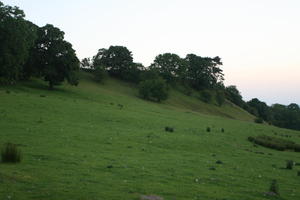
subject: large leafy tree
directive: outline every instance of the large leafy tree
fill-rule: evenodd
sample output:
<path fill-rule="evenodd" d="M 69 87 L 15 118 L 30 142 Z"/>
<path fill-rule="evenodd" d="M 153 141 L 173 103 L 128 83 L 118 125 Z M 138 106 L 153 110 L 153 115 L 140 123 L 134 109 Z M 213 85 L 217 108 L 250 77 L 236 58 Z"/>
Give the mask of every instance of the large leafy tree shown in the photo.
<path fill-rule="evenodd" d="M 274 124 L 276 126 L 298 130 L 300 130 L 300 112 L 298 104 L 292 103 L 291 104 L 287 106 L 279 104 L 275 104 L 271 106 L 271 109 L 273 117 L 272 124 Z"/>
<path fill-rule="evenodd" d="M 16 7 L 7 6 L 0 2 L 0 82 L 12 84 L 23 76 L 23 67 L 27 59 L 29 54 L 29 50 L 33 45 L 36 38 L 36 26 L 29 22 L 24 19 L 25 15 L 23 11 Z"/>
<path fill-rule="evenodd" d="M 271 114 L 270 109 L 266 103 L 261 101 L 256 98 L 253 98 L 253 99 L 247 102 L 247 105 L 253 108 L 257 111 L 257 116 L 261 118 L 266 121 L 270 121 L 272 117 Z M 254 114 L 256 113 L 251 113 Z"/>
<path fill-rule="evenodd" d="M 30 62 L 36 69 L 41 76 L 49 83 L 49 88 L 52 89 L 54 85 L 58 85 L 66 79 L 71 85 L 78 85 L 78 79 L 76 73 L 79 68 L 79 61 L 71 44 L 64 40 L 64 32 L 63 32 L 52 25 L 48 24 L 38 29 L 38 37 L 35 43 L 35 45 L 32 51 Z"/>
<path fill-rule="evenodd" d="M 126 47 L 122 46 L 111 46 L 107 49 L 103 48 L 98 50 L 98 52 L 93 58 L 93 66 L 105 66 L 105 68 L 109 73 L 111 75 L 119 78 L 126 79 L 124 76 L 126 73 L 130 72 L 130 71 L 133 66 L 133 59 L 132 54 Z"/>
<path fill-rule="evenodd" d="M 230 100 L 230 101 L 238 106 L 243 107 L 245 103 L 242 98 L 241 94 L 237 88 L 236 86 L 232 85 L 231 86 L 227 86 L 225 89 L 225 94 L 227 99 Z"/>
<path fill-rule="evenodd" d="M 150 69 L 156 69 L 165 80 L 170 83 L 170 82 L 183 78 L 185 72 L 187 67 L 185 60 L 181 59 L 178 55 L 170 53 L 166 53 L 156 56 L 156 57 L 153 63 L 151 64 Z"/>
<path fill-rule="evenodd" d="M 158 78 L 154 79 L 150 79 L 142 81 L 139 85 L 139 92 L 140 96 L 144 99 L 160 102 L 163 100 L 166 100 L 168 97 L 168 88 L 165 82 L 166 81 L 161 78 Z"/>
<path fill-rule="evenodd" d="M 201 57 L 194 54 L 188 54 L 185 59 L 188 64 L 188 67 L 186 73 L 186 80 L 190 83 L 192 87 L 199 90 L 201 89 L 214 88 L 221 84 L 222 84 L 223 80 L 224 80 L 222 71 L 223 70 L 218 67 L 223 64 L 222 63 L 220 58 L 218 57 L 211 58 L 209 57 Z"/>

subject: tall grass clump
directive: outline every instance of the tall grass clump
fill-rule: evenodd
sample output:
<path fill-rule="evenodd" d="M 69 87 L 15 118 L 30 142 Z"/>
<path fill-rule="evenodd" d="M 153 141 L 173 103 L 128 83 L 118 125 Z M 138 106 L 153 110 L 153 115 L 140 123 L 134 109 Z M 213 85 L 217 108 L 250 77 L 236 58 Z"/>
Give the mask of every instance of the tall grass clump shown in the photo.
<path fill-rule="evenodd" d="M 8 143 L 7 144 L 6 143 L 2 149 L 1 154 L 1 158 L 2 162 L 9 163 L 16 163 L 21 162 L 21 151 L 18 149 L 16 144 Z"/>
<path fill-rule="evenodd" d="M 270 136 L 260 135 L 261 136 L 251 137 L 252 136 L 248 137 L 248 139 L 249 141 L 262 146 L 278 150 L 282 151 L 287 150 L 291 150 L 296 152 L 300 152 L 300 145 L 288 140 L 283 139 Z"/>
<path fill-rule="evenodd" d="M 287 160 L 286 163 L 286 169 L 293 169 L 294 163 L 292 160 Z"/>
<path fill-rule="evenodd" d="M 278 185 L 277 180 L 272 180 L 269 191 L 274 194 L 279 195 L 279 189 Z"/>

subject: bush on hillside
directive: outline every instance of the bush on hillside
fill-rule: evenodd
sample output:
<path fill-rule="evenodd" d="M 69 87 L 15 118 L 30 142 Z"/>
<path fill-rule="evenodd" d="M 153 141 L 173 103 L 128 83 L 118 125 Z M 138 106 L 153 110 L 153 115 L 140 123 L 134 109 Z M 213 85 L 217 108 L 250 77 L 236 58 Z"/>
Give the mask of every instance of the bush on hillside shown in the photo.
<path fill-rule="evenodd" d="M 254 122 L 257 123 L 262 124 L 263 123 L 263 119 L 261 118 L 255 118 Z"/>
<path fill-rule="evenodd" d="M 157 102 L 161 102 L 162 100 L 166 100 L 168 96 L 168 89 L 166 84 L 164 80 L 160 78 L 158 78 L 156 79 L 146 80 L 141 82 L 139 85 L 139 93 L 142 98 L 148 100 L 156 101 Z"/>
<path fill-rule="evenodd" d="M 286 140 L 279 138 L 269 136 L 261 135 L 260 136 L 252 137 L 251 136 L 249 137 L 248 138 L 249 141 L 262 146 L 269 148 L 275 149 L 281 151 L 288 150 L 292 150 L 296 152 L 300 152 L 300 145 L 288 140 Z"/>
<path fill-rule="evenodd" d="M 292 160 L 287 160 L 286 163 L 286 169 L 293 169 L 294 163 Z"/>
<path fill-rule="evenodd" d="M 8 143 L 6 144 L 5 144 L 1 152 L 1 156 L 2 162 L 4 162 L 17 163 L 21 161 L 21 151 L 18 149 L 16 144 Z"/>
<path fill-rule="evenodd" d="M 204 90 L 203 91 L 202 90 L 200 94 L 200 98 L 203 102 L 207 103 L 209 103 L 213 100 L 212 99 L 213 96 L 209 90 Z"/>
<path fill-rule="evenodd" d="M 93 71 L 93 73 L 95 81 L 99 82 L 103 82 L 103 81 L 107 75 L 105 69 L 105 67 L 101 66 L 96 66 Z"/>
<path fill-rule="evenodd" d="M 166 126 L 168 127 L 165 127 L 165 131 L 168 132 L 174 132 L 174 128 L 170 127 Z"/>
<path fill-rule="evenodd" d="M 225 93 L 222 91 L 217 91 L 216 96 L 215 95 L 216 102 L 218 106 L 222 106 L 225 102 Z"/>
<path fill-rule="evenodd" d="M 269 191 L 277 195 L 279 195 L 279 189 L 278 185 L 277 180 L 272 180 Z"/>

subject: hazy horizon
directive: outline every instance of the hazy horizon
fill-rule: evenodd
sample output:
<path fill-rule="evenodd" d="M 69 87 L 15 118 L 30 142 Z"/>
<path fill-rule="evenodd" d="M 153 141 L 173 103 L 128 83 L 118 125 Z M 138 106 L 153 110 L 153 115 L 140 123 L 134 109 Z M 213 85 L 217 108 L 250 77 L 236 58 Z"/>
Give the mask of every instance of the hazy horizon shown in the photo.
<path fill-rule="evenodd" d="M 35 0 L 1 0 L 5 4 L 20 7 L 26 13 L 26 18 L 39 26 L 43 26 L 48 23 L 58 27 L 65 32 L 65 39 L 73 44 L 75 50 L 80 59 L 94 56 L 99 48 L 107 48 L 111 45 L 120 45 L 125 46 L 133 53 L 134 61 L 143 63 L 147 67 L 158 54 L 168 52 L 175 53 L 182 57 L 189 53 L 194 53 L 201 56 L 218 56 L 222 58 L 223 64 L 222 68 L 225 74 L 225 85 L 236 85 L 241 92 L 244 99 L 258 98 L 270 105 L 276 103 L 286 104 L 293 103 L 300 104 L 300 95 L 298 87 L 300 86 L 300 39 L 300 26 L 298 25 L 300 17 L 300 2 L 295 0 L 280 1 L 236 0 L 223 1 L 219 0 L 208 1 L 196 0 L 167 0 L 163 1 L 121 0 L 104 1 L 88 0 L 84 1 L 72 0 L 61 1 L 55 0 L 46 2 Z"/>

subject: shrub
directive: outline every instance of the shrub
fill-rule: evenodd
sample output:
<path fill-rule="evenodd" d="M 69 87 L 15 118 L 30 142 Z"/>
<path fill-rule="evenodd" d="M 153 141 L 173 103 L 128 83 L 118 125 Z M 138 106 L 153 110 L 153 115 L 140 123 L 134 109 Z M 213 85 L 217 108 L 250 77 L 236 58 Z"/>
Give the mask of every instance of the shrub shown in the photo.
<path fill-rule="evenodd" d="M 217 91 L 215 98 L 218 106 L 222 106 L 225 102 L 225 95 L 223 91 Z"/>
<path fill-rule="evenodd" d="M 263 123 L 263 119 L 261 118 L 255 118 L 254 122 L 257 123 L 262 124 Z"/>
<path fill-rule="evenodd" d="M 21 151 L 18 149 L 16 144 L 8 143 L 6 144 L 5 144 L 3 149 L 2 150 L 1 154 L 2 162 L 6 162 L 17 163 L 21 161 Z"/>
<path fill-rule="evenodd" d="M 272 180 L 269 191 L 278 195 L 279 195 L 279 189 L 278 185 L 277 180 Z"/>
<path fill-rule="evenodd" d="M 217 159 L 216 164 L 222 164 L 224 163 L 220 160 L 218 160 Z"/>
<path fill-rule="evenodd" d="M 224 128 L 222 128 L 221 131 L 223 134 L 225 132 Z"/>
<path fill-rule="evenodd" d="M 249 141 L 262 146 L 269 148 L 275 149 L 280 151 L 289 150 L 293 150 L 297 152 L 300 152 L 300 145 L 288 140 L 283 139 L 269 136 L 261 135 L 260 136 L 252 137 L 251 136 L 249 137 L 248 138 Z"/>
<path fill-rule="evenodd" d="M 96 66 L 94 69 L 93 73 L 95 81 L 99 82 L 103 82 L 103 81 L 107 75 L 105 69 L 105 67 L 101 66 Z"/>
<path fill-rule="evenodd" d="M 211 95 L 210 91 L 206 90 L 202 90 L 204 91 L 201 91 L 201 95 L 200 99 L 204 102 L 206 103 L 210 103 L 212 100 L 212 93 Z"/>
<path fill-rule="evenodd" d="M 298 171 L 297 174 L 297 176 L 300 176 L 300 171 Z"/>
<path fill-rule="evenodd" d="M 210 126 L 209 128 L 208 126 L 206 129 L 207 132 L 210 132 L 211 130 Z"/>
<path fill-rule="evenodd" d="M 287 160 L 286 163 L 286 169 L 293 169 L 294 163 L 292 160 Z"/>
<path fill-rule="evenodd" d="M 168 89 L 166 83 L 163 79 L 159 78 L 155 79 L 142 81 L 139 85 L 139 93 L 142 98 L 147 100 L 151 100 L 159 102 L 163 100 L 166 100 L 168 96 Z"/>
<path fill-rule="evenodd" d="M 168 132 L 174 132 L 174 128 L 170 127 L 166 126 L 168 127 L 165 127 L 165 131 Z"/>

